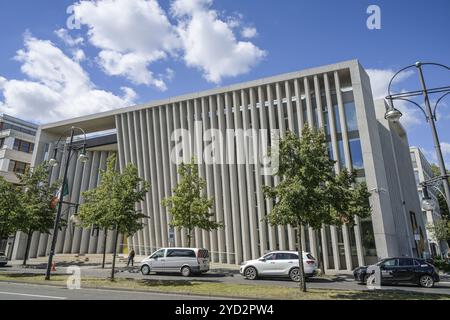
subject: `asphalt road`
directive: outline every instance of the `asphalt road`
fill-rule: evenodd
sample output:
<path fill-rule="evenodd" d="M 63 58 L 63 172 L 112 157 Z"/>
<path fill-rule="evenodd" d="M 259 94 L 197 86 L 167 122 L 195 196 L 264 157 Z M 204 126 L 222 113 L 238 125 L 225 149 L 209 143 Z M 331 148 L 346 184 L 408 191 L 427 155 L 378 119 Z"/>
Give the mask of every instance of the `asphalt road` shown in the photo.
<path fill-rule="evenodd" d="M 121 278 L 144 279 L 148 279 L 185 282 L 183 281 L 195 281 L 225 283 L 267 285 L 267 286 L 276 285 L 290 287 L 297 287 L 298 284 L 287 279 L 274 278 L 270 279 L 248 280 L 238 274 L 214 272 L 209 272 L 203 275 L 186 278 L 176 274 L 152 274 L 145 276 L 138 272 L 131 272 L 126 268 L 119 268 L 120 272 L 116 272 L 116 277 Z M 356 290 L 367 290 L 367 286 L 356 283 L 351 277 L 338 276 L 336 277 L 317 277 L 308 279 L 307 284 L 308 288 L 327 289 Z M 382 286 L 382 289 L 397 290 L 425 293 L 444 294 L 450 295 L 450 279 L 446 278 L 441 281 L 432 288 L 424 288 L 414 285 Z M 106 278 L 110 276 L 110 269 L 102 269 L 95 267 L 81 267 L 81 277 L 95 277 Z M 8 268 L 0 268 L 0 272 L 6 272 L 10 273 L 15 272 L 21 273 L 25 272 L 38 273 L 42 273 L 45 271 L 38 269 L 25 269 L 14 267 Z M 58 273 L 66 273 L 66 268 L 58 268 Z M 1 294 L 0 299 L 4 299 Z M 0 289 L 2 284 L 0 282 Z"/>
<path fill-rule="evenodd" d="M 97 289 L 90 289 L 82 288 L 78 290 L 71 290 L 61 287 L 41 285 L 6 283 L 0 283 L 0 300 L 85 300 L 213 300 L 216 298 L 188 295 L 180 295 L 153 293 L 135 292 L 115 290 Z"/>

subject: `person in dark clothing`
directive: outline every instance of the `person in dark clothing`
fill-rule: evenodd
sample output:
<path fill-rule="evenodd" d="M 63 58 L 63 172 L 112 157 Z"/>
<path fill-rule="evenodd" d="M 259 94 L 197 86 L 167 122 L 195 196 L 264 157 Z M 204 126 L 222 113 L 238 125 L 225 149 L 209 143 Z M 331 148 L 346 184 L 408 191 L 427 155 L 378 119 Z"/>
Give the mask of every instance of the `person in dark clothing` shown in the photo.
<path fill-rule="evenodd" d="M 133 248 L 129 253 L 128 257 L 127 268 L 130 264 L 130 262 L 132 266 L 134 266 L 134 262 L 135 252 Z"/>

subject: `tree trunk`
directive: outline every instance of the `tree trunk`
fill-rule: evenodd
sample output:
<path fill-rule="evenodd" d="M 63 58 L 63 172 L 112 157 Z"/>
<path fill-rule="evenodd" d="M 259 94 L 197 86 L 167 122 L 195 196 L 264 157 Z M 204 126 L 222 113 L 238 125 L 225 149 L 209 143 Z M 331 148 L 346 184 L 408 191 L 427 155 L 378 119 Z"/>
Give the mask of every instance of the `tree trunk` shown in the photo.
<path fill-rule="evenodd" d="M 111 281 L 114 281 L 115 269 L 115 265 L 117 250 L 117 245 L 119 233 L 119 229 L 117 226 L 115 233 L 116 231 L 114 242 L 114 248 L 113 257 L 112 266 L 111 277 Z"/>
<path fill-rule="evenodd" d="M 301 226 L 300 224 L 297 228 L 298 251 L 299 261 L 299 272 L 300 280 L 299 285 L 300 289 L 303 293 L 307 291 L 305 277 L 303 261 L 303 254 L 301 236 Z"/>
<path fill-rule="evenodd" d="M 33 230 L 29 230 L 28 234 L 27 235 L 27 239 L 26 248 L 24 256 L 23 264 L 24 266 L 26 265 L 29 253 L 30 246 L 33 232 L 31 231 Z"/>
<path fill-rule="evenodd" d="M 187 240 L 188 240 L 187 247 L 190 248 L 191 246 L 191 239 L 192 235 L 191 237 L 192 230 L 190 229 L 188 229 Z"/>
<path fill-rule="evenodd" d="M 105 267 L 106 251 L 107 236 L 108 230 L 106 227 L 104 233 L 103 251 L 102 268 L 103 270 Z"/>

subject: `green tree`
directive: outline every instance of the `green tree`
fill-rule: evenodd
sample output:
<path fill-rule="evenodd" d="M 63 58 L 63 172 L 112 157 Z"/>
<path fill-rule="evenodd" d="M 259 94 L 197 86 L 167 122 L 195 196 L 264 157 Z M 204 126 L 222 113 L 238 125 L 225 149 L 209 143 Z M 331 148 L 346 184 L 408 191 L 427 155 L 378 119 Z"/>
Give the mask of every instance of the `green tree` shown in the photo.
<path fill-rule="evenodd" d="M 28 258 L 31 239 L 34 232 L 40 232 L 49 234 L 54 224 L 56 211 L 51 205 L 52 200 L 60 185 L 58 180 L 49 185 L 49 166 L 47 162 L 43 163 L 34 167 L 23 174 L 17 174 L 21 187 L 21 191 L 19 195 L 20 209 L 17 222 L 18 224 L 18 229 L 27 235 L 27 241 L 23 264 L 26 264 Z"/>
<path fill-rule="evenodd" d="M 7 181 L 2 177 L 0 175 L 0 240 L 6 238 L 15 233 L 18 229 L 18 218 L 21 208 L 21 204 L 19 198 L 20 190 L 11 183 Z"/>
<path fill-rule="evenodd" d="M 271 225 L 289 225 L 295 228 L 297 232 L 299 263 L 298 276 L 301 290 L 306 291 L 302 254 L 302 247 L 300 229 L 302 225 L 307 225 L 317 230 L 321 228 L 323 224 L 330 224 L 339 225 L 345 223 L 353 224 L 355 215 L 362 217 L 370 216 L 370 206 L 368 200 L 369 194 L 364 184 L 355 185 L 355 175 L 344 170 L 336 176 L 334 172 L 334 161 L 329 159 L 326 137 L 323 132 L 305 127 L 300 138 L 290 131 L 280 140 L 279 149 L 279 165 L 276 175 L 280 177 L 280 183 L 273 187 L 264 185 L 263 190 L 266 197 L 274 200 L 275 204 L 272 210 L 266 217 Z"/>
<path fill-rule="evenodd" d="M 173 195 L 162 200 L 162 205 L 169 208 L 169 211 L 172 216 L 171 226 L 177 228 L 185 228 L 187 232 L 188 247 L 191 245 L 192 233 L 195 227 L 208 231 L 215 230 L 223 226 L 221 222 L 216 222 L 211 219 L 215 216 L 211 211 L 214 199 L 205 197 L 203 191 L 206 186 L 206 182 L 203 178 L 199 177 L 198 168 L 193 158 L 189 164 L 182 163 L 178 171 L 180 176 L 180 180 L 173 191 Z"/>
<path fill-rule="evenodd" d="M 450 218 L 450 211 L 446 200 L 442 193 L 443 189 L 441 187 L 440 191 L 437 191 L 438 205 L 439 203 L 440 212 L 441 216 L 448 218 Z M 435 164 L 432 164 L 431 167 L 434 175 L 436 176 L 440 176 L 440 171 L 439 167 Z M 450 171 L 447 170 L 447 174 L 450 174 Z M 449 181 L 450 183 L 450 179 L 449 177 Z"/>
<path fill-rule="evenodd" d="M 435 223 L 431 223 L 427 225 L 427 228 L 431 235 L 438 243 L 442 241 L 450 241 L 450 221 L 446 218 L 442 218 L 440 219 L 433 222 Z"/>
<path fill-rule="evenodd" d="M 145 195 L 149 190 L 150 186 L 148 182 L 139 177 L 137 168 L 130 163 L 121 173 L 116 170 L 116 157 L 113 155 L 108 158 L 106 170 L 100 170 L 101 180 L 99 187 L 83 192 L 84 203 L 80 207 L 79 218 L 83 227 L 90 227 L 94 225 L 102 228 L 115 230 L 113 261 L 111 275 L 111 280 L 114 280 L 116 253 L 119 233 L 125 236 L 131 236 L 143 228 L 143 224 L 142 220 L 147 217 L 141 211 L 136 209 L 136 204 L 144 199 Z"/>

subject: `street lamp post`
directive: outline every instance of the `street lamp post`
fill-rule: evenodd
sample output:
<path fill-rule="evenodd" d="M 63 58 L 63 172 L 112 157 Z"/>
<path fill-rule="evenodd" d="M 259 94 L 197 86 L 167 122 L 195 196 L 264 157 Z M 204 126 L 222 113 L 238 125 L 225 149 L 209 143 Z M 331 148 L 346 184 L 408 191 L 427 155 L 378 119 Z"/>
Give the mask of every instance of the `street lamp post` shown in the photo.
<path fill-rule="evenodd" d="M 65 145 L 67 148 L 67 155 L 65 163 L 64 174 L 61 189 L 59 196 L 58 207 L 53 230 L 51 246 L 48 260 L 45 279 L 50 280 L 52 265 L 54 256 L 58 233 L 62 210 L 64 194 L 64 190 L 67 180 L 70 159 L 73 151 L 82 150 L 79 156 L 79 160 L 82 162 L 86 162 L 88 159 L 86 155 L 86 134 L 81 128 L 75 127 L 70 128 L 70 138 L 69 143 Z M 74 138 L 76 129 L 77 130 L 81 131 L 84 136 L 84 140 L 83 143 L 74 145 Z M 54 152 L 54 157 L 49 160 L 49 164 L 54 167 L 59 163 L 56 158 L 58 147 L 62 137 L 58 141 L 55 147 Z"/>
<path fill-rule="evenodd" d="M 394 107 L 394 100 L 406 101 L 412 103 L 420 109 L 424 113 L 426 120 L 429 124 L 431 129 L 439 167 L 440 171 L 440 176 L 437 178 L 443 182 L 442 183 L 447 203 L 450 210 L 450 188 L 448 179 L 449 175 L 447 173 L 438 135 L 436 127 L 436 110 L 440 102 L 446 96 L 450 93 L 450 86 L 447 86 L 428 89 L 426 85 L 423 70 L 423 66 L 427 65 L 440 67 L 450 71 L 449 67 L 442 64 L 434 63 L 428 63 L 416 62 L 415 64 L 406 67 L 398 71 L 391 79 L 388 88 L 388 96 L 385 98 L 390 101 L 389 107 L 385 114 L 385 118 L 389 121 L 396 122 L 401 118 L 402 114 L 399 110 Z M 411 68 L 415 68 L 418 72 L 419 78 L 421 85 L 421 90 L 391 94 L 391 86 L 396 76 L 402 72 Z M 416 102 L 408 99 L 410 97 L 419 96 L 423 95 L 424 99 L 425 109 Z M 442 93 L 432 109 L 429 98 L 429 94 Z"/>

